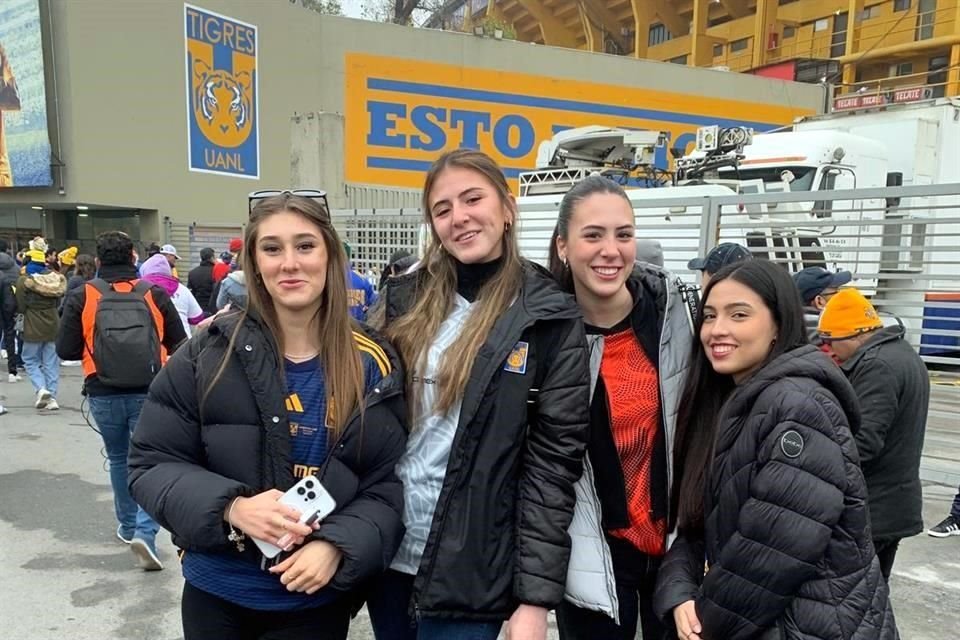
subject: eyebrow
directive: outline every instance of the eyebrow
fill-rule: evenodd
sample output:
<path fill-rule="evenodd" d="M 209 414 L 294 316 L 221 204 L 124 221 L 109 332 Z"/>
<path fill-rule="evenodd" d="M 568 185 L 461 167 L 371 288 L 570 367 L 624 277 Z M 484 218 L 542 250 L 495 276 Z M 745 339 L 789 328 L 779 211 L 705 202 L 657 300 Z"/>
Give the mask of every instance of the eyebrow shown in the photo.
<path fill-rule="evenodd" d="M 724 310 L 728 310 L 736 308 L 744 308 L 753 309 L 753 306 L 746 302 L 734 302 L 724 306 Z M 704 309 L 716 310 L 713 305 L 705 305 Z"/>
<path fill-rule="evenodd" d="M 582 228 L 582 231 L 592 230 L 604 231 L 608 228 L 600 225 L 587 225 Z M 632 224 L 628 224 L 626 225 L 622 225 L 615 228 L 616 231 L 629 230 L 633 231 L 636 227 Z"/>
<path fill-rule="evenodd" d="M 482 187 L 478 186 L 474 186 L 466 189 L 457 195 L 458 200 L 471 192 L 476 191 L 482 191 Z M 449 199 L 442 199 L 434 203 L 431 207 L 431 211 L 435 210 L 435 209 L 439 204 L 449 203 Z"/>
<path fill-rule="evenodd" d="M 294 240 L 307 239 L 317 239 L 320 237 L 316 234 L 311 232 L 297 234 L 294 238 Z M 264 236 L 260 238 L 259 237 L 258 242 L 267 241 L 265 240 L 275 241 L 279 241 L 282 239 L 277 236 Z"/>

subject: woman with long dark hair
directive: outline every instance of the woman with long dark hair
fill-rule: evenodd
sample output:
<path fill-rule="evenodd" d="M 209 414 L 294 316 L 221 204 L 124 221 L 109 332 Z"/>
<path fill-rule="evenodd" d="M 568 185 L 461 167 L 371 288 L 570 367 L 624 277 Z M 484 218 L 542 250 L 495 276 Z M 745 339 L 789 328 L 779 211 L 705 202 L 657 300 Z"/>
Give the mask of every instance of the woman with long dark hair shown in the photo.
<path fill-rule="evenodd" d="M 855 394 L 842 373 L 825 355 L 807 342 L 800 296 L 785 268 L 763 259 L 732 264 L 715 273 L 704 290 L 697 325 L 700 341 L 692 350 L 690 370 L 680 406 L 675 462 L 672 520 L 679 534 L 661 568 L 655 599 L 657 612 L 674 623 L 681 640 L 804 639 L 849 637 L 890 640 L 898 637 L 887 589 L 870 537 L 866 487 L 851 430 L 857 430 L 860 418 Z"/>
<path fill-rule="evenodd" d="M 567 531 L 574 506 L 574 483 L 580 475 L 587 428 L 588 376 L 583 324 L 573 298 L 562 292 L 545 270 L 520 258 L 516 231 L 517 207 L 502 171 L 492 159 L 477 150 L 461 149 L 442 155 L 428 171 L 423 192 L 423 215 L 432 232 L 422 262 L 411 272 L 388 279 L 383 291 L 386 334 L 396 345 L 408 370 L 407 395 L 412 408 L 411 435 L 397 471 L 404 484 L 405 537 L 387 575 L 367 603 L 377 640 L 495 640 L 505 619 L 511 640 L 546 640 L 548 611 L 561 603 L 570 545 Z"/>
<path fill-rule="evenodd" d="M 250 276 L 247 309 L 222 314 L 174 354 L 153 382 L 130 446 L 130 490 L 137 503 L 173 534 L 174 543 L 184 550 L 182 616 L 186 640 L 278 638 L 312 640 L 343 640 L 362 585 L 385 570 L 401 539 L 402 488 L 394 470 L 405 443 L 402 373 L 390 344 L 350 320 L 345 278 L 346 259 L 324 200 L 284 193 L 252 199 L 249 223 L 245 229 L 244 262 Z M 285 491 L 306 476 L 314 476 L 334 499 L 337 508 L 314 528 L 300 522 L 300 512 L 278 501 Z M 271 560 L 259 552 L 255 539 L 288 551 Z"/>
<path fill-rule="evenodd" d="M 576 184 L 562 200 L 550 248 L 550 270 L 564 289 L 575 294 L 586 323 L 591 372 L 590 435 L 583 475 L 577 486 L 577 505 L 570 533 L 573 543 L 565 602 L 556 610 L 561 640 L 634 639 L 639 624 L 644 640 L 664 639 L 666 629 L 653 611 L 652 600 L 659 565 L 666 550 L 669 483 L 676 414 L 691 337 L 690 321 L 675 281 L 666 271 L 649 264 L 635 262 L 637 248 L 633 206 L 622 187 L 605 177 L 592 176 Z"/>

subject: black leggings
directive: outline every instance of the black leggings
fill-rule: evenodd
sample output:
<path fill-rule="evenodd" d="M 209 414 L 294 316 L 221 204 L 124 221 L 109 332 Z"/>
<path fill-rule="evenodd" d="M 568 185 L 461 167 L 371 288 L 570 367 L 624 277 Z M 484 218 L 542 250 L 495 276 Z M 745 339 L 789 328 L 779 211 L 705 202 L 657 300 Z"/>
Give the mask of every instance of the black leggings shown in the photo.
<path fill-rule="evenodd" d="M 185 583 L 181 607 L 184 636 L 186 640 L 346 640 L 349 624 L 349 610 L 344 604 L 336 603 L 305 610 L 287 611 L 258 611 L 239 606 L 205 592 Z"/>

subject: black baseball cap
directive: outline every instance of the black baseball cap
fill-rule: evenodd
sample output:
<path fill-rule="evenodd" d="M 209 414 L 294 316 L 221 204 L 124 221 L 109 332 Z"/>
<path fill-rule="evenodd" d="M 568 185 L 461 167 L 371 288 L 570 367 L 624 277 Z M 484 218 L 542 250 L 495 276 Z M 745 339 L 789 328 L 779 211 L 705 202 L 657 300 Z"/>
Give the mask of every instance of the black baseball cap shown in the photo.
<path fill-rule="evenodd" d="M 688 269 L 693 270 L 700 270 L 711 274 L 715 273 L 725 266 L 734 263 L 745 260 L 752 259 L 752 255 L 747 248 L 738 243 L 722 243 L 713 248 L 705 257 L 700 258 L 696 258 L 688 262 Z"/>
<path fill-rule="evenodd" d="M 800 293 L 804 304 L 810 304 L 813 299 L 829 288 L 837 288 L 850 282 L 852 278 L 851 272 L 842 270 L 835 272 L 831 272 L 821 267 L 808 267 L 793 275 L 794 281 Z"/>

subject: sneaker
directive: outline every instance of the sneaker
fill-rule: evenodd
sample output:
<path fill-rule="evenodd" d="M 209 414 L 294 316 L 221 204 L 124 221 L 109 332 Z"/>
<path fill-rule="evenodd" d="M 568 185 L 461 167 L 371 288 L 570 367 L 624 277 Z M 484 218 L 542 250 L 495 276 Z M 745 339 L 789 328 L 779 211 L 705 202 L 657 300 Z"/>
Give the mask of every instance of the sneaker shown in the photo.
<path fill-rule="evenodd" d="M 146 571 L 158 571 L 164 568 L 158 556 L 154 541 L 148 541 L 142 538 L 134 538 L 130 546 L 132 551 L 137 558 L 141 567 Z"/>
<path fill-rule="evenodd" d="M 60 410 L 60 408 L 55 398 L 51 398 L 47 403 L 45 408 L 50 411 Z"/>
<path fill-rule="evenodd" d="M 133 542 L 134 538 L 133 532 L 125 533 L 124 529 L 122 525 L 118 525 L 116 532 L 116 536 L 119 540 L 125 544 L 129 545 Z"/>
<path fill-rule="evenodd" d="M 928 530 L 927 534 L 933 537 L 942 538 L 953 536 L 960 536 L 960 522 L 952 516 L 949 516 L 937 525 Z"/>
<path fill-rule="evenodd" d="M 0 405 L 0 415 L 3 415 L 9 412 L 7 408 L 1 404 Z"/>
<path fill-rule="evenodd" d="M 9 375 L 8 373 L 8 382 L 11 383 L 15 383 L 22 380 L 21 376 L 18 374 L 14 373 L 10 373 Z"/>
<path fill-rule="evenodd" d="M 83 363 L 78 360 L 63 360 L 60 364 L 64 367 L 72 367 L 79 366 Z"/>
<path fill-rule="evenodd" d="M 0 359 L 2 359 L 6 360 L 7 358 L 7 350 L 2 348 L 0 348 Z"/>
<path fill-rule="evenodd" d="M 46 389 L 42 387 L 37 393 L 35 404 L 35 408 L 40 409 L 44 409 L 52 398 L 52 394 Z"/>

